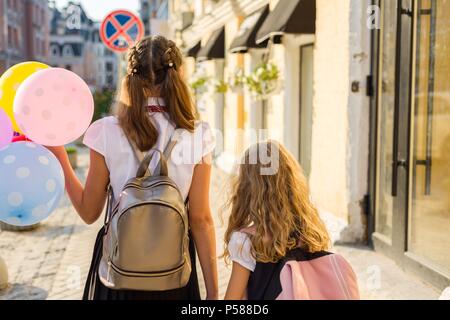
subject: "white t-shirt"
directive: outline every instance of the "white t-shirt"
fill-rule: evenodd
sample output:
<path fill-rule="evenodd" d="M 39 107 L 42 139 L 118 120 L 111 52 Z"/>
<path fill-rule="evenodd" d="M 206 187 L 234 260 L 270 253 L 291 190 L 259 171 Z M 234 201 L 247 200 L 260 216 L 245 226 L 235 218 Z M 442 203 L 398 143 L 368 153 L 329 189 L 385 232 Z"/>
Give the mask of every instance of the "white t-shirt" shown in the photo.
<path fill-rule="evenodd" d="M 253 272 L 256 266 L 256 262 L 255 258 L 251 255 L 251 245 L 252 247 L 251 241 L 249 237 L 246 233 L 240 232 L 233 232 L 231 235 L 230 241 L 228 245 L 228 250 L 230 254 L 230 259 L 234 262 L 238 263 L 243 267 Z"/>
<path fill-rule="evenodd" d="M 155 147 L 163 152 L 170 140 L 176 140 L 177 144 L 173 150 L 171 157 L 167 160 L 169 177 L 176 183 L 182 195 L 186 201 L 191 185 L 194 168 L 205 157 L 212 153 L 215 147 L 215 141 L 209 124 L 201 121 L 196 122 L 194 133 L 180 128 L 175 131 L 175 126 L 168 118 L 167 113 L 155 112 L 148 113 L 159 134 Z M 104 156 L 110 175 L 110 182 L 113 189 L 115 199 L 118 199 L 123 188 L 130 179 L 136 177 L 137 170 L 140 164 L 116 117 L 111 116 L 99 120 L 93 123 L 86 132 L 83 143 L 91 149 L 96 151 Z M 155 98 L 149 98 L 148 105 L 159 105 L 164 106 L 164 100 Z M 159 156 L 155 155 L 149 166 L 151 172 L 155 169 L 159 160 Z"/>

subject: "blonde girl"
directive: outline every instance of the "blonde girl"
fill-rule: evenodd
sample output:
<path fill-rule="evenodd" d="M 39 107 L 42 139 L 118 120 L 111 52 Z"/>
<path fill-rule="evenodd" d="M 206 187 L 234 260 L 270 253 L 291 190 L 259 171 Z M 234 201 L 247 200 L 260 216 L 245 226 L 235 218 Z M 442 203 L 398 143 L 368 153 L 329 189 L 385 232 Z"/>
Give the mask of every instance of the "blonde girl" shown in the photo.
<path fill-rule="evenodd" d="M 254 145 L 246 151 L 242 163 L 239 168 L 239 174 L 233 186 L 232 194 L 228 205 L 231 210 L 228 226 L 225 236 L 226 249 L 224 255 L 226 259 L 232 261 L 232 272 L 225 299 L 238 300 L 245 298 L 251 298 L 258 293 L 251 293 L 247 296 L 249 283 L 266 283 L 271 275 L 264 272 L 254 273 L 257 264 L 266 265 L 275 264 L 286 256 L 291 250 L 299 248 L 308 253 L 322 252 L 328 249 L 330 244 L 330 239 L 325 226 L 321 220 L 316 209 L 310 200 L 310 195 L 306 179 L 299 164 L 289 152 L 281 145 L 274 140 Z"/>

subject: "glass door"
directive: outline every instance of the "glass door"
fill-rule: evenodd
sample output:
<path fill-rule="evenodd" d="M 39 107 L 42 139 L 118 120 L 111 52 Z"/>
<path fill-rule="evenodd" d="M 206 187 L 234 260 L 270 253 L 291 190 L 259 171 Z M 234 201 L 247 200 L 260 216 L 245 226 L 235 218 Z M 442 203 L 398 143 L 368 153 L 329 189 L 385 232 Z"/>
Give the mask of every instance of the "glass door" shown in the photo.
<path fill-rule="evenodd" d="M 388 255 L 404 268 L 416 273 L 439 288 L 450 286 L 450 21 L 447 16 L 450 11 L 450 0 L 378 0 L 381 10 L 381 29 L 374 31 L 373 61 L 374 83 L 376 93 L 372 102 L 371 139 L 372 143 L 371 172 L 372 217 L 371 221 L 372 243 L 376 250 Z"/>
<path fill-rule="evenodd" d="M 450 0 L 419 0 L 417 4 L 417 16 L 416 29 L 414 105 L 412 144 L 412 165 L 411 169 L 412 183 L 411 188 L 408 245 L 408 251 L 444 273 L 450 274 L 450 20 L 447 16 L 450 12 Z"/>
<path fill-rule="evenodd" d="M 394 197 L 392 196 L 393 162 L 394 126 L 394 116 L 396 92 L 396 74 L 397 30 L 397 1 L 381 1 L 381 25 L 379 43 L 379 54 L 378 65 L 380 71 L 378 77 L 378 103 L 377 108 L 378 112 L 377 116 L 378 120 L 377 137 L 378 144 L 377 153 L 376 204 L 375 232 L 388 243 L 391 244 L 392 230 Z"/>

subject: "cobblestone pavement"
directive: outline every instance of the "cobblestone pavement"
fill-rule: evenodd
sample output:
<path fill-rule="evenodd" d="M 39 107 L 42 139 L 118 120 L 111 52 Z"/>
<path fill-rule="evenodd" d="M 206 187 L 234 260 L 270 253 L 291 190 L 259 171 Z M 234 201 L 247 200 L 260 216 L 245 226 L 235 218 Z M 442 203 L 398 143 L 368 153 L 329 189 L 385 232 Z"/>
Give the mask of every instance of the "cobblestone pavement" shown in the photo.
<path fill-rule="evenodd" d="M 0 231 L 0 253 L 8 266 L 10 287 L 5 291 L 0 293 L 0 299 L 81 299 L 83 285 L 88 271 L 93 244 L 95 240 L 96 233 L 100 227 L 101 222 L 91 226 L 85 225 L 73 209 L 67 197 L 64 197 L 60 207 L 34 231 L 18 232 Z M 84 179 L 88 162 L 88 156 L 86 150 L 82 150 L 79 159 L 80 169 L 76 170 L 80 178 Z"/>
<path fill-rule="evenodd" d="M 33 231 L 23 232 L 0 231 L 0 254 L 8 266 L 10 282 L 10 286 L 5 290 L 0 292 L 0 300 L 15 299 L 80 299 L 91 259 L 92 250 L 96 235 L 101 226 L 102 219 L 92 226 L 86 226 L 81 220 L 70 205 L 69 201 L 66 197 L 57 211 L 37 229 Z M 358 276 L 361 291 L 363 299 L 435 299 L 439 298 L 439 292 L 412 275 L 405 273 L 389 259 L 365 247 L 354 247 L 338 246 L 334 249 L 349 260 Z M 222 222 L 220 210 L 225 200 L 227 181 L 226 175 L 214 168 L 211 192 L 211 204 L 216 226 L 217 244 L 218 254 L 223 253 L 223 236 L 226 227 Z M 230 270 L 220 258 L 219 263 L 219 274 L 220 296 L 223 297 L 230 274 Z M 80 177 L 85 177 L 88 158 L 87 151 L 82 149 L 79 159 L 81 167 L 78 171 Z M 202 296 L 206 296 L 202 279 L 201 280 Z"/>

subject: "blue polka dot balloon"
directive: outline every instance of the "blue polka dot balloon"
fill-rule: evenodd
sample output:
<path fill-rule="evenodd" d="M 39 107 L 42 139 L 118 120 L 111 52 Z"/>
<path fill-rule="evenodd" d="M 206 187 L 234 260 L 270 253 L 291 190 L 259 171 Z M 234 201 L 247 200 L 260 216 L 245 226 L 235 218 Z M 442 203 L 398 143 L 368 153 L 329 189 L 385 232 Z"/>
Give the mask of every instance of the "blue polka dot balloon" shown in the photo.
<path fill-rule="evenodd" d="M 0 220 L 8 224 L 16 226 L 28 226 L 33 225 L 47 218 L 58 206 L 64 193 L 64 188 L 65 184 L 63 172 L 60 163 L 52 153 L 44 147 L 31 142 L 19 142 L 10 144 L 6 147 L 0 150 Z"/>

